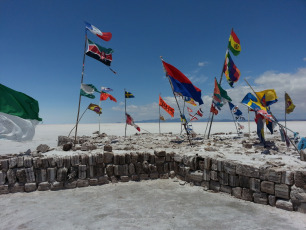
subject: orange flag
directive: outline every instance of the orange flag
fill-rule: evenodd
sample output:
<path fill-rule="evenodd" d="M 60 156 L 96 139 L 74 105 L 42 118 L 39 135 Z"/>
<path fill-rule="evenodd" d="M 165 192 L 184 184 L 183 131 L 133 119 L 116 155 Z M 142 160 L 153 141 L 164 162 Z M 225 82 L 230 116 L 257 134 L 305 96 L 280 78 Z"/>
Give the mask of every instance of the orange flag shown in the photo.
<path fill-rule="evenodd" d="M 174 110 L 175 112 L 174 108 L 173 108 L 166 104 L 164 100 L 159 96 L 159 106 L 160 106 L 168 113 L 169 113 L 170 116 L 174 117 Z"/>

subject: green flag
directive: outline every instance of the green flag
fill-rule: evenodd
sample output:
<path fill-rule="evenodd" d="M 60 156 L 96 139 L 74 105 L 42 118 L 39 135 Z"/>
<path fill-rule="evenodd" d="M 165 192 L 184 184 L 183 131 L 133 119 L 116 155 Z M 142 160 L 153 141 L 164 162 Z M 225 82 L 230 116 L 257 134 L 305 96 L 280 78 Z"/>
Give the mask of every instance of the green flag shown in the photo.
<path fill-rule="evenodd" d="M 11 115 L 17 116 L 24 119 L 29 119 L 33 120 L 42 121 L 42 120 L 39 116 L 39 108 L 38 101 L 37 101 L 31 97 L 21 92 L 16 91 L 1 84 L 0 85 L 0 112 Z"/>

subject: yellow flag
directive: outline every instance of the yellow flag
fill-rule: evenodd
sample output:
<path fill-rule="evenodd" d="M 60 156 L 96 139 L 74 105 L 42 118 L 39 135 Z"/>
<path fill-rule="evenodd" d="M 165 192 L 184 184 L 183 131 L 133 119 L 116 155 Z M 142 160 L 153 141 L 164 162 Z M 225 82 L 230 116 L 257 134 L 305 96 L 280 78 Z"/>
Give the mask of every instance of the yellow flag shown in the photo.
<path fill-rule="evenodd" d="M 293 111 L 295 108 L 295 106 L 292 101 L 290 97 L 286 92 L 285 94 L 285 105 L 286 113 L 288 114 L 292 112 L 293 112 Z"/>

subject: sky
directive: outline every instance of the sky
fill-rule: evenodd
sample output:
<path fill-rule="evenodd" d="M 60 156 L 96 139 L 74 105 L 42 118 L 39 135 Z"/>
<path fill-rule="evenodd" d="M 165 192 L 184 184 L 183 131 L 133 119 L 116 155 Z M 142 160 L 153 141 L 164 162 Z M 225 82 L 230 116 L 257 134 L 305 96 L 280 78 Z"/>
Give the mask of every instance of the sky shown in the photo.
<path fill-rule="evenodd" d="M 165 101 L 175 109 L 175 118 L 180 116 L 169 82 L 164 73 L 160 56 L 168 63 L 176 67 L 188 77 L 194 85 L 202 90 L 204 118 L 208 118 L 215 78 L 220 79 L 226 50 L 230 33 L 233 28 L 241 42 L 241 53 L 237 56 L 232 55 L 232 59 L 242 74 L 239 80 L 231 89 L 224 77 L 221 85 L 247 117 L 247 109 L 240 102 L 247 93 L 252 91 L 244 79 L 248 81 L 256 92 L 272 88 L 276 90 L 279 101 L 271 106 L 271 110 L 279 120 L 285 118 L 284 92 L 288 93 L 296 106 L 295 111 L 287 115 L 287 119 L 306 119 L 306 42 L 306 0 L 275 0 L 255 1 L 235 0 L 231 1 L 223 0 L 214 1 L 198 0 L 144 0 L 82 1 L 78 0 L 64 1 L 55 0 L 51 1 L 29 0 L 24 1 L 8 0 L 0 0 L 0 64 L 0 83 L 15 90 L 22 92 L 38 100 L 43 124 L 74 124 L 77 116 L 85 39 L 85 20 L 105 32 L 112 32 L 112 39 L 107 42 L 88 32 L 88 38 L 99 45 L 114 50 L 111 67 L 117 74 L 112 73 L 107 66 L 89 56 L 85 57 L 84 83 L 112 88 L 111 94 L 117 99 L 117 103 L 108 100 L 101 103 L 102 111 L 101 122 L 124 122 L 125 98 L 124 89 L 134 94 L 135 98 L 126 100 L 127 111 L 136 121 L 158 119 L 159 113 L 158 99 L 160 94 Z M 98 115 L 91 111 L 86 111 L 80 123 L 98 123 Z M 90 103 L 99 104 L 99 93 L 94 100 L 82 96 L 80 111 L 81 115 Z M 232 119 L 227 104 L 221 110 L 216 119 Z M 171 117 L 162 109 L 161 113 L 168 121 Z M 197 107 L 187 106 L 196 111 Z"/>

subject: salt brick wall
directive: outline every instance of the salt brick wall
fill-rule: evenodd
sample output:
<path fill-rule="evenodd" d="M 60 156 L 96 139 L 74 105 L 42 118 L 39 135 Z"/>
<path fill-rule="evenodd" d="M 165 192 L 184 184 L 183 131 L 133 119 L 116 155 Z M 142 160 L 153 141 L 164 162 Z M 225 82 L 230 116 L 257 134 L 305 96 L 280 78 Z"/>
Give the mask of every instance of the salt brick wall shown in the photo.
<path fill-rule="evenodd" d="M 19 192 L 25 192 L 55 190 L 100 185 L 106 184 L 110 182 L 115 183 L 119 181 L 123 182 L 156 179 L 167 179 L 175 176 L 180 179 L 194 184 L 198 186 L 203 186 L 205 190 L 210 190 L 227 193 L 237 198 L 261 204 L 275 206 L 282 209 L 306 213 L 306 171 L 286 171 L 278 169 L 268 168 L 257 168 L 253 166 L 239 164 L 231 161 L 219 160 L 208 157 L 198 156 L 187 156 L 177 155 L 163 151 L 155 151 L 154 154 L 144 153 L 132 153 L 121 155 L 115 155 L 110 150 L 103 153 L 91 154 L 83 154 L 71 156 L 59 157 L 36 157 L 22 156 L 5 159 L 0 160 L 0 194 L 5 194 Z"/>

